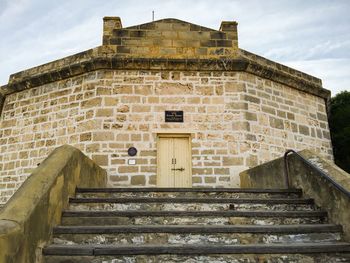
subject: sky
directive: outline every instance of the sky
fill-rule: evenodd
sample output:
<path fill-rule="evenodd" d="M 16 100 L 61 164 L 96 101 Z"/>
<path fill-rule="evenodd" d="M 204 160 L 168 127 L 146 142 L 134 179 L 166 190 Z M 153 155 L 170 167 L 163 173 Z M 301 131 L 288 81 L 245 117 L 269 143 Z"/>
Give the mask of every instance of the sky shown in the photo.
<path fill-rule="evenodd" d="M 102 20 L 104 16 L 120 16 L 124 27 L 150 22 L 155 11 L 155 20 L 166 18 L 175 18 L 218 30 L 222 21 L 235 20 L 238 24 L 239 47 L 269 59 L 286 65 L 322 79 L 324 88 L 331 90 L 333 96 L 343 90 L 350 90 L 350 0 L 210 0 L 163 0 L 131 0 L 127 1 L 113 0 L 106 1 L 94 0 L 0 0 L 0 85 L 7 84 L 10 75 L 17 72 L 77 53 L 98 46 L 102 44 Z"/>

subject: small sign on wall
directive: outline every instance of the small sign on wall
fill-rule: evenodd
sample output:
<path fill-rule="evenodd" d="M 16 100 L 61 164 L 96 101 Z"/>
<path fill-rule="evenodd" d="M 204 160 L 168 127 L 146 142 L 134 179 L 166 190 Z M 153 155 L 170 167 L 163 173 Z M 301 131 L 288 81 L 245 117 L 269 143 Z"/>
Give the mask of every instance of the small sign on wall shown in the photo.
<path fill-rule="evenodd" d="M 128 165 L 136 165 L 136 159 L 128 159 Z"/>
<path fill-rule="evenodd" d="M 183 111 L 165 111 L 165 122 L 183 122 Z"/>

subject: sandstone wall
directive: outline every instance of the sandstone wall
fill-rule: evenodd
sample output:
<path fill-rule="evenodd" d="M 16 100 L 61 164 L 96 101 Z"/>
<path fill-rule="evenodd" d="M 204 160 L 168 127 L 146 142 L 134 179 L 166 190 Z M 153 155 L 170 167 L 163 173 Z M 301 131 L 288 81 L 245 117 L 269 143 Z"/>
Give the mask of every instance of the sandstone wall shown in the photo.
<path fill-rule="evenodd" d="M 108 45 L 113 49 L 115 53 L 121 56 L 133 57 L 180 58 L 214 58 L 226 56 L 232 56 L 236 54 L 238 50 L 238 46 L 237 23 L 233 21 L 223 21 L 219 31 L 175 19 L 165 19 L 140 25 L 125 28 L 121 28 L 121 22 L 118 17 L 104 17 L 104 26 L 103 45 Z"/>
<path fill-rule="evenodd" d="M 156 184 L 156 140 L 157 132 L 178 129 L 192 133 L 192 143 L 193 185 L 236 187 L 239 185 L 239 172 L 253 166 L 280 156 L 286 148 L 302 149 L 311 148 L 331 160 L 332 156 L 324 99 L 243 72 L 144 71 L 100 70 L 72 78 L 7 95 L 0 121 L 0 202 L 5 203 L 31 172 L 54 148 L 63 144 L 70 144 L 80 149 L 108 171 L 110 186 L 130 185 L 149 186 Z M 184 123 L 164 123 L 164 110 L 184 110 Z M 136 166 L 127 166 L 127 148 L 134 145 L 139 151 Z"/>

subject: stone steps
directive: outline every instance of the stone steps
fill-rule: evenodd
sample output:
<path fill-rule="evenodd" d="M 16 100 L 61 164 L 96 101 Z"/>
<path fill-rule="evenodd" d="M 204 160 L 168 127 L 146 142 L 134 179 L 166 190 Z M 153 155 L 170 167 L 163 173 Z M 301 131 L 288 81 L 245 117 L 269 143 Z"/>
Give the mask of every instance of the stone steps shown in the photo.
<path fill-rule="evenodd" d="M 114 245 L 52 245 L 43 249 L 43 255 L 78 255 L 82 256 L 129 255 L 160 255 L 165 254 L 188 255 L 234 254 L 285 254 L 296 254 L 303 253 L 307 254 L 316 253 L 330 253 L 345 252 L 350 253 L 350 247 L 349 243 L 337 242 L 339 243 L 319 243 L 297 244 L 265 244 L 243 245 L 159 245 L 142 245 L 138 246 L 122 245 L 112 246 Z"/>
<path fill-rule="evenodd" d="M 308 199 L 298 198 L 281 198 L 269 199 L 247 198 L 239 198 L 241 199 L 233 198 L 194 198 L 196 197 L 188 198 L 190 197 L 182 198 L 178 197 L 174 198 L 164 197 L 156 197 L 158 198 L 150 197 L 122 197 L 118 198 L 70 198 L 69 201 L 71 203 L 183 203 L 240 203 L 245 203 L 278 204 L 314 204 L 313 199 L 307 198 Z"/>
<path fill-rule="evenodd" d="M 178 211 L 212 211 L 235 210 L 240 211 L 257 210 L 297 211 L 316 210 L 312 199 L 286 199 L 278 198 L 272 200 L 270 199 L 253 199 L 243 198 L 239 199 L 231 198 L 166 198 L 162 197 L 158 198 L 150 197 L 131 197 L 127 198 L 70 198 L 70 210 L 83 210 L 106 211 L 146 210 L 153 211 L 169 210 Z"/>
<path fill-rule="evenodd" d="M 231 210 L 240 211 L 310 211 L 314 210 L 314 207 L 310 205 L 293 205 L 285 204 L 273 205 L 269 204 L 265 205 L 259 204 L 241 204 L 237 205 L 229 204 L 200 204 L 196 203 L 190 204 L 163 204 L 161 203 L 157 204 L 152 204 L 74 204 L 70 205 L 71 211 L 79 211 L 83 210 L 90 211 L 119 211 L 123 210 L 134 211 L 169 211 L 170 208 L 173 211 L 227 211 Z"/>
<path fill-rule="evenodd" d="M 299 262 L 306 263 L 350 263 L 350 254 L 346 254 L 344 253 L 330 253 L 296 254 L 238 254 L 229 254 L 195 255 L 176 255 L 172 254 L 156 255 L 146 255 L 124 256 L 81 256 L 77 255 L 73 257 L 67 256 L 59 256 L 51 255 L 45 256 L 44 263 L 124 263 L 157 263 L 161 262 L 172 263 L 192 263 L 196 262 L 205 263 L 228 263 L 226 262 L 235 263 L 295 263 Z"/>
<path fill-rule="evenodd" d="M 101 197 L 117 198 L 124 197 L 173 197 L 192 197 L 203 198 L 208 197 L 220 199 L 221 198 L 271 198 L 297 198 L 301 196 L 302 192 L 300 189 L 252 189 L 230 188 L 231 189 L 223 188 L 102 188 L 76 188 L 76 195 L 78 198 Z"/>
<path fill-rule="evenodd" d="M 127 262 L 272 262 L 349 262 L 350 256 L 350 244 L 342 241 L 342 226 L 327 223 L 327 213 L 316 207 L 312 199 L 302 198 L 300 189 L 223 189 L 201 188 L 119 188 L 91 189 L 77 188 L 76 197 L 70 199 L 70 205 L 62 214 L 62 225 L 53 229 L 53 244 L 43 249 L 45 263 L 60 262 L 102 262 L 106 263 Z"/>
<path fill-rule="evenodd" d="M 141 245 L 150 244 L 157 245 L 161 244 L 176 245 L 184 245 L 188 244 L 207 245 L 213 244 L 220 245 L 251 244 L 274 244 L 278 243 L 289 244 L 303 243 L 304 244 L 314 242 L 314 243 L 333 242 L 340 241 L 341 237 L 340 233 L 333 232 L 321 233 L 290 233 L 292 234 L 284 233 L 247 233 L 215 233 L 211 234 L 205 233 L 192 234 L 176 233 L 141 233 L 89 234 L 56 234 L 53 241 L 54 244 L 60 244 L 71 245 L 75 244 L 118 245 Z"/>
<path fill-rule="evenodd" d="M 316 232 L 320 233 L 335 232 L 341 232 L 343 228 L 339 225 L 331 224 L 315 224 L 311 225 L 300 225 L 302 226 L 295 225 L 273 226 L 259 226 L 241 225 L 219 226 L 204 226 L 172 225 L 168 226 L 150 225 L 135 226 L 131 225 L 98 226 L 58 226 L 53 229 L 53 234 L 88 234 L 95 233 L 100 234 L 123 233 L 198 233 L 270 233 L 311 233 Z"/>
<path fill-rule="evenodd" d="M 133 244 L 137 245 L 144 244 L 221 244 L 225 245 L 230 244 L 247 244 L 270 243 L 286 243 L 309 242 L 327 242 L 340 240 L 341 226 L 329 224 L 312 225 L 259 226 L 244 225 L 230 226 L 197 226 L 182 225 L 160 226 L 151 225 L 135 226 L 126 225 L 124 226 L 62 226 L 54 228 L 54 244 L 60 244 Z"/>
<path fill-rule="evenodd" d="M 322 211 L 285 211 L 283 212 L 277 211 L 205 211 L 64 211 L 62 215 L 62 225 L 104 225 L 131 224 L 140 225 L 144 224 L 149 225 L 157 224 L 164 225 L 184 224 L 213 225 L 242 224 L 263 224 L 267 225 L 284 224 L 301 224 L 322 223 L 327 221 L 326 212 Z"/>

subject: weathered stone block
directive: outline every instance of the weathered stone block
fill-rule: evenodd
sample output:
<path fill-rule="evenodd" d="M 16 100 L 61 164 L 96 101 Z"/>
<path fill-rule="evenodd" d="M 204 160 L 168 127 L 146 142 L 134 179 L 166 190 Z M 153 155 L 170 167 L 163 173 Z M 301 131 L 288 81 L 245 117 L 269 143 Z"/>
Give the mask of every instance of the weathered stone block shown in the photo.
<path fill-rule="evenodd" d="M 114 133 L 112 132 L 94 132 L 93 135 L 93 141 L 113 141 L 114 139 Z"/>
<path fill-rule="evenodd" d="M 256 97 L 248 95 L 243 95 L 242 99 L 249 102 L 260 104 L 260 99 Z"/>
<path fill-rule="evenodd" d="M 96 90 L 96 95 L 111 95 L 111 88 L 106 88 L 98 87 Z"/>
<path fill-rule="evenodd" d="M 255 113 L 250 112 L 246 112 L 245 114 L 246 118 L 246 120 L 253 121 L 257 121 L 257 114 Z"/>
<path fill-rule="evenodd" d="M 228 168 L 214 168 L 214 174 L 217 175 L 226 175 L 230 174 L 230 169 Z"/>
<path fill-rule="evenodd" d="M 120 86 L 115 86 L 113 89 L 113 94 L 132 94 L 133 90 L 132 89 L 132 85 L 124 85 Z"/>
<path fill-rule="evenodd" d="M 214 176 L 210 177 L 206 176 L 204 177 L 205 183 L 216 183 L 216 177 Z"/>
<path fill-rule="evenodd" d="M 232 127 L 233 131 L 250 131 L 250 126 L 249 122 L 245 121 L 236 121 L 232 123 Z"/>
<path fill-rule="evenodd" d="M 263 105 L 262 104 L 261 109 L 262 111 L 273 115 L 276 115 L 276 109 L 274 109 L 274 108 Z"/>
<path fill-rule="evenodd" d="M 189 83 L 185 84 L 179 83 L 172 83 L 168 82 L 170 83 L 161 83 L 158 85 L 156 87 L 155 91 L 157 95 L 170 95 L 189 94 L 193 94 L 193 85 Z"/>
<path fill-rule="evenodd" d="M 246 92 L 246 88 L 244 83 L 230 82 L 226 82 L 224 88 L 225 86 L 225 92 L 234 92 L 232 93 L 241 92 Z"/>
<path fill-rule="evenodd" d="M 327 122 L 328 120 L 327 115 L 326 114 L 322 114 L 318 112 L 317 113 L 317 119 L 323 121 Z"/>
<path fill-rule="evenodd" d="M 94 107 L 99 106 L 101 105 L 102 99 L 100 98 L 92 98 L 94 99 L 90 99 L 86 101 L 84 101 L 81 103 L 81 107 L 84 108 L 90 108 Z"/>
<path fill-rule="evenodd" d="M 133 105 L 132 110 L 132 112 L 136 113 L 139 112 L 150 112 L 151 108 L 150 106 L 138 105 Z"/>
<path fill-rule="evenodd" d="M 118 171 L 120 173 L 137 173 L 139 171 L 138 166 L 119 166 Z M 138 181 L 139 179 L 141 177 L 143 177 L 143 181 L 144 180 L 144 176 L 142 176 L 138 177 L 135 177 L 137 178 L 133 180 L 136 181 L 134 180 Z"/>
<path fill-rule="evenodd" d="M 223 165 L 226 166 L 232 166 L 243 165 L 243 157 L 223 157 Z"/>
<path fill-rule="evenodd" d="M 202 175 L 207 174 L 205 175 L 212 174 L 213 174 L 213 168 L 192 168 L 192 173 L 195 175 Z"/>
<path fill-rule="evenodd" d="M 131 179 L 131 185 L 135 186 L 137 185 L 141 186 L 140 185 L 142 186 L 145 185 L 146 181 L 145 176 L 141 175 L 136 175 L 138 176 L 132 176 Z"/>
<path fill-rule="evenodd" d="M 230 40 L 216 40 L 216 46 L 219 47 L 232 47 L 233 45 L 232 41 Z"/>
<path fill-rule="evenodd" d="M 205 96 L 209 96 L 214 95 L 214 88 L 211 86 L 198 86 L 200 87 L 196 87 L 195 92 L 195 94 L 197 94 Z"/>
<path fill-rule="evenodd" d="M 153 175 L 148 177 L 149 178 L 148 181 L 149 185 L 154 186 L 156 185 L 157 181 L 156 175 Z"/>
<path fill-rule="evenodd" d="M 91 132 L 86 133 L 82 134 L 80 136 L 80 141 L 82 142 L 87 141 L 91 141 L 92 137 L 92 136 Z"/>
<path fill-rule="evenodd" d="M 109 164 L 109 156 L 107 155 L 92 155 L 92 160 L 97 164 L 101 166 L 108 166 Z"/>
<path fill-rule="evenodd" d="M 233 102 L 229 103 L 226 103 L 226 107 L 227 109 L 238 110 L 248 110 L 248 103 L 242 102 Z"/>
<path fill-rule="evenodd" d="M 202 178 L 198 176 L 192 176 L 192 183 L 194 184 L 198 184 L 202 183 Z"/>
<path fill-rule="evenodd" d="M 299 129 L 299 133 L 309 136 L 310 134 L 310 132 L 309 127 L 308 127 L 304 125 L 298 125 Z"/>
<path fill-rule="evenodd" d="M 210 32 L 210 38 L 213 39 L 217 39 L 219 40 L 228 38 L 226 37 L 226 33 L 222 32 L 214 31 L 212 32 Z"/>
<path fill-rule="evenodd" d="M 164 29 L 161 33 L 162 37 L 166 39 L 171 39 L 176 40 L 177 36 L 177 32 L 175 31 L 164 31 Z"/>
<path fill-rule="evenodd" d="M 109 117 L 113 116 L 113 109 L 98 109 L 96 113 L 96 117 Z"/>
<path fill-rule="evenodd" d="M 146 95 L 151 95 L 153 92 L 152 86 L 150 85 L 138 85 L 134 87 L 135 93 L 135 94 Z"/>
<path fill-rule="evenodd" d="M 112 175 L 114 176 L 110 176 L 110 180 L 113 182 L 120 182 L 124 181 L 127 182 L 129 178 L 130 177 L 126 176 Z"/>
<path fill-rule="evenodd" d="M 284 123 L 282 119 L 280 119 L 273 117 L 270 116 L 269 118 L 270 126 L 274 128 L 280 129 L 284 129 Z"/>
<path fill-rule="evenodd" d="M 286 112 L 279 110 L 277 110 L 277 116 L 281 118 L 286 118 Z"/>
<path fill-rule="evenodd" d="M 290 120 L 295 120 L 295 115 L 293 113 L 287 112 L 287 118 Z"/>

